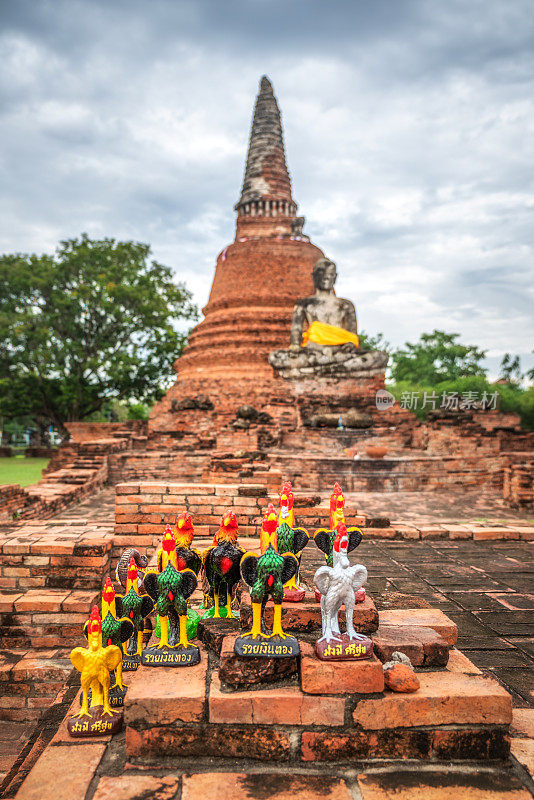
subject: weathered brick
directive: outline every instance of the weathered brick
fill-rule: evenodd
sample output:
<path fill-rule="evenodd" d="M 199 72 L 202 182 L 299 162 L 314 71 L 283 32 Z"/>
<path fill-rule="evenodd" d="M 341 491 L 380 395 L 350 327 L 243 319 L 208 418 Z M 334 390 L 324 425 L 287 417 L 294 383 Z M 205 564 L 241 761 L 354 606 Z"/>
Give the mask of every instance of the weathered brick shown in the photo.
<path fill-rule="evenodd" d="M 91 743 L 82 747 L 73 745 L 69 746 L 48 747 L 41 756 L 26 778 L 17 794 L 17 800 L 72 800 L 76 797 L 84 797 L 104 752 L 106 745 L 99 743 L 95 744 Z"/>
<path fill-rule="evenodd" d="M 212 676 L 209 694 L 209 718 L 212 723 L 291 725 L 323 725 L 330 726 L 343 725 L 344 719 L 345 702 L 343 698 L 325 697 L 304 694 L 298 687 L 275 687 L 268 689 L 253 689 L 246 691 L 223 692 L 217 671 Z"/>
<path fill-rule="evenodd" d="M 180 670 L 171 667 L 154 669 L 141 665 L 128 679 L 129 687 L 124 709 L 126 725 L 135 726 L 139 724 L 146 726 L 171 725 L 177 722 L 181 723 L 201 721 L 203 717 L 206 694 L 206 682 L 207 660 L 206 652 L 202 652 L 200 664 Z M 181 679 L 177 681 L 177 672 Z"/>
<path fill-rule="evenodd" d="M 374 655 L 371 659 L 344 662 L 322 661 L 316 657 L 313 647 L 309 643 L 301 642 L 301 685 L 304 692 L 314 695 L 327 694 L 340 694 L 353 693 L 364 694 L 382 692 L 384 688 L 384 679 L 382 665 Z"/>
<path fill-rule="evenodd" d="M 432 725 L 475 724 L 487 724 L 508 725 L 511 720 L 512 701 L 510 696 L 494 679 L 460 673 L 441 672 L 437 673 L 418 673 L 421 688 L 413 694 L 395 694 L 387 691 L 384 697 L 379 699 L 361 699 L 353 712 L 353 719 L 355 724 L 367 730 Z"/>
<path fill-rule="evenodd" d="M 503 760 L 509 757 L 510 749 L 510 736 L 508 732 L 501 730 L 475 729 L 463 729 L 461 730 L 438 730 L 434 732 L 433 741 L 434 755 L 441 760 L 492 760 L 496 759 Z"/>
<path fill-rule="evenodd" d="M 346 731 L 342 732 L 306 731 L 302 732 L 301 749 L 301 757 L 303 761 L 346 761 L 351 762 L 355 760 L 379 758 L 403 759 L 410 758 L 428 758 L 431 752 L 432 742 L 432 732 L 423 730 L 380 730 L 378 731 Z"/>
<path fill-rule="evenodd" d="M 352 795 L 344 780 L 330 776 L 324 776 L 284 773 L 248 773 L 210 772 L 183 776 L 182 800 L 200 800 L 204 798 L 217 798 L 217 800 L 255 800 L 266 796 L 266 786 L 270 797 L 278 797 L 282 800 L 325 800 L 351 800 Z M 116 800 L 123 800 L 120 795 Z M 109 800 L 116 799 L 110 796 Z"/>
<path fill-rule="evenodd" d="M 379 615 L 380 625 L 393 626 L 399 626 L 405 628 L 425 627 L 432 629 L 442 636 L 451 646 L 456 643 L 458 634 L 456 624 L 449 619 L 443 612 L 438 609 L 425 609 L 394 609 L 381 611 Z"/>
<path fill-rule="evenodd" d="M 393 797 L 397 800 L 413 800 L 418 797 L 427 800 L 448 800 L 452 797 L 468 800 L 529 800 L 531 794 L 510 770 L 467 770 L 463 768 L 445 770 L 439 767 L 431 770 L 397 770 L 390 772 L 368 772 L 358 775 L 358 785 L 362 800 L 389 800 Z"/>
<path fill-rule="evenodd" d="M 287 762 L 291 754 L 291 742 L 288 734 L 271 727 L 257 725 L 235 726 L 201 724 L 197 725 L 163 726 L 149 728 L 139 731 L 129 726 L 126 730 L 126 750 L 129 761 L 159 761 L 163 752 L 167 758 L 194 758 L 219 757 L 222 751 L 227 758 L 248 758 L 266 761 Z"/>
<path fill-rule="evenodd" d="M 137 800 L 142 797 L 149 797 L 153 800 L 172 800 L 176 798 L 180 783 L 180 778 L 176 776 L 163 776 L 127 774 L 114 777 L 110 776 L 103 776 L 99 781 L 93 800 Z"/>
<path fill-rule="evenodd" d="M 391 661 L 393 652 L 399 651 L 407 655 L 414 666 L 446 666 L 449 655 L 449 646 L 446 640 L 432 629 L 418 626 L 412 628 L 381 625 L 376 633 L 372 636 L 375 653 L 382 662 Z"/>

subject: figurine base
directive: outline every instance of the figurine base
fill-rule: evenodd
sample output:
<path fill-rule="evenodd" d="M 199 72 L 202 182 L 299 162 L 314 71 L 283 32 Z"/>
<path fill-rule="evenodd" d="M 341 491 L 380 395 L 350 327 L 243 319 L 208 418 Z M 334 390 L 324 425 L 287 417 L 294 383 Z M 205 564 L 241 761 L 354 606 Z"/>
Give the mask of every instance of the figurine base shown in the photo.
<path fill-rule="evenodd" d="M 117 733 L 121 730 L 123 722 L 123 716 L 122 712 L 113 712 L 112 717 L 107 714 L 103 714 L 103 706 L 99 706 L 89 707 L 90 717 L 86 716 L 79 717 L 77 716 L 70 717 L 67 721 L 67 730 L 70 736 L 74 738 L 85 738 L 98 737 Z"/>
<path fill-rule="evenodd" d="M 109 703 L 112 708 L 119 708 L 123 707 L 126 694 L 128 686 L 126 686 L 122 689 L 118 686 L 114 686 L 109 688 Z M 88 693 L 89 703 L 91 703 L 92 697 L 92 691 L 90 688 Z M 83 691 L 80 694 L 80 705 L 83 701 Z"/>
<path fill-rule="evenodd" d="M 355 603 L 360 603 L 364 601 L 366 597 L 366 591 L 363 587 L 355 591 Z M 316 602 L 320 603 L 321 597 L 321 593 L 315 588 L 315 598 Z M 285 600 L 285 594 L 284 597 Z"/>
<path fill-rule="evenodd" d="M 346 634 L 341 634 L 339 639 L 334 640 L 329 643 L 325 641 L 317 641 L 315 644 L 315 653 L 320 660 L 327 661 L 351 661 L 368 659 L 372 657 L 373 651 L 373 645 L 372 641 L 369 637 L 358 634 L 352 639 Z"/>
<path fill-rule="evenodd" d="M 301 633 L 309 633 L 314 635 L 314 639 L 320 639 L 322 627 L 320 604 L 315 601 L 314 593 L 309 591 L 301 603 L 286 603 L 282 604 L 281 621 L 282 629 L 286 634 L 291 633 L 294 637 Z M 378 629 L 378 610 L 368 594 L 364 601 L 355 605 L 353 616 L 353 623 L 355 631 L 369 635 Z M 252 626 L 252 606 L 249 593 L 243 591 L 241 598 L 241 614 L 240 623 L 242 630 L 248 632 Z M 264 614 L 265 623 L 268 629 L 272 629 L 274 610 L 271 599 L 266 606 Z M 343 606 L 338 616 L 341 629 L 345 630 L 345 611 Z"/>
<path fill-rule="evenodd" d="M 190 644 L 187 648 L 180 645 L 174 647 L 168 646 L 161 648 L 155 646 L 147 648 L 143 651 L 141 663 L 147 666 L 157 666 L 180 667 L 194 666 L 200 662 L 200 651 L 198 647 Z"/>
<path fill-rule="evenodd" d="M 141 663 L 141 659 L 139 655 L 130 656 L 125 654 L 122 661 L 122 668 L 123 672 L 129 672 L 136 671 Z"/>
<path fill-rule="evenodd" d="M 283 638 L 278 636 L 260 637 L 253 637 L 249 635 L 237 637 L 234 644 L 234 651 L 236 655 L 247 657 L 274 658 L 285 658 L 297 656 L 300 652 L 299 644 L 296 638 L 289 636 Z"/>
<path fill-rule="evenodd" d="M 203 613 L 200 619 L 205 620 L 215 620 L 231 622 L 233 620 L 239 620 L 239 612 L 232 610 L 231 616 L 229 616 L 226 607 L 220 608 L 219 613 L 219 617 L 214 617 L 215 608 L 212 606 Z"/>
<path fill-rule="evenodd" d="M 284 588 L 283 599 L 286 602 L 301 602 L 304 600 L 306 593 L 305 589 L 299 587 L 295 588 Z"/>
<path fill-rule="evenodd" d="M 233 633 L 225 637 L 220 653 L 219 677 L 222 684 L 234 689 L 271 684 L 283 680 L 287 680 L 298 674 L 299 657 L 282 658 L 278 657 L 271 658 L 263 657 L 258 658 L 235 655 L 234 646 L 237 636 Z"/>

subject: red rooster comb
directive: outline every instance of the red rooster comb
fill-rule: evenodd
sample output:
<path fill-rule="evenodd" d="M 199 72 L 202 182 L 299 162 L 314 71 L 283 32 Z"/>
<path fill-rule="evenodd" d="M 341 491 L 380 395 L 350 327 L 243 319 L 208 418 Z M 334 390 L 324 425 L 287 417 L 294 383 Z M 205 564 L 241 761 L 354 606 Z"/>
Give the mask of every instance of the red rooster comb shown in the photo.
<path fill-rule="evenodd" d="M 225 527 L 237 527 L 238 524 L 236 514 L 232 509 L 228 509 L 225 513 L 222 518 L 222 525 Z"/>
<path fill-rule="evenodd" d="M 338 553 L 343 550 L 346 553 L 349 544 L 347 529 L 345 524 L 341 523 L 336 528 L 337 533 L 334 542 L 334 551 Z"/>
<path fill-rule="evenodd" d="M 293 508 L 294 500 L 292 485 L 290 481 L 286 481 L 283 486 L 281 491 L 280 498 L 280 505 L 288 507 L 289 509 Z"/>
<path fill-rule="evenodd" d="M 336 482 L 334 485 L 332 493 L 330 499 L 330 507 L 334 508 L 344 504 L 344 500 L 343 493 L 341 486 Z"/>
<path fill-rule="evenodd" d="M 172 532 L 171 526 L 167 525 L 165 529 L 162 545 L 163 550 L 167 553 L 172 552 L 176 547 L 176 542 Z"/>
<path fill-rule="evenodd" d="M 184 532 L 193 529 L 192 516 L 187 512 L 183 512 L 176 518 L 176 527 L 178 531 Z"/>
<path fill-rule="evenodd" d="M 266 510 L 264 517 L 264 520 L 268 520 L 273 514 L 276 518 L 276 511 L 274 506 L 273 503 L 269 503 Z"/>
<path fill-rule="evenodd" d="M 104 585 L 102 592 L 102 596 L 105 602 L 109 604 L 115 599 L 115 591 L 113 585 L 109 576 L 108 576 Z"/>
<path fill-rule="evenodd" d="M 129 580 L 134 581 L 138 579 L 138 569 L 134 558 L 132 557 L 129 563 L 127 573 L 127 577 Z"/>
<path fill-rule="evenodd" d="M 90 615 L 88 629 L 89 634 L 97 633 L 101 633 L 102 629 L 102 622 L 98 610 L 98 606 L 94 605 Z"/>

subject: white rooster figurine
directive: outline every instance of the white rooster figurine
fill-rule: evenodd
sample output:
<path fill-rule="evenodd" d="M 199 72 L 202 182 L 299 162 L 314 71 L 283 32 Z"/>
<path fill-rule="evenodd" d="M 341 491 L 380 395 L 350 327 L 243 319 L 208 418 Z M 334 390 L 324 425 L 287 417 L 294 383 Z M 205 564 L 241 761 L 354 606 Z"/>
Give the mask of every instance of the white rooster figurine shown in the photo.
<path fill-rule="evenodd" d="M 353 623 L 353 613 L 355 605 L 354 592 L 362 587 L 367 579 L 367 569 L 362 565 L 351 566 L 347 556 L 349 541 L 347 529 L 344 523 L 339 523 L 336 528 L 336 536 L 333 548 L 333 567 L 323 566 L 316 571 L 314 578 L 315 583 L 321 594 L 322 630 L 322 637 L 318 642 L 325 641 L 329 644 L 341 639 L 338 616 L 341 606 L 345 604 L 346 620 L 346 633 L 350 639 L 358 639 Z"/>

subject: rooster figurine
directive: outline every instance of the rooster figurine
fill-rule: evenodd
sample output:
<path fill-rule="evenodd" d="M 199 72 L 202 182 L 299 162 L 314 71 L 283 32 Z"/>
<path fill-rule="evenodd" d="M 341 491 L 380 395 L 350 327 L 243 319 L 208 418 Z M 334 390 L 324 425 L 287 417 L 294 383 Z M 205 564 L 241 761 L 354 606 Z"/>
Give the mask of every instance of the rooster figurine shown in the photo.
<path fill-rule="evenodd" d="M 200 658 L 199 648 L 189 643 L 187 635 L 187 601 L 197 586 L 197 578 L 195 572 L 190 569 L 177 570 L 176 542 L 169 526 L 165 531 L 161 549 L 158 554 L 159 573 L 150 571 L 145 574 L 144 582 L 147 592 L 155 602 L 161 621 L 161 638 L 158 646 L 144 649 L 141 663 L 154 666 L 164 665 L 173 666 L 191 666 L 199 662 Z"/>
<path fill-rule="evenodd" d="M 194 536 L 194 528 L 191 515 L 186 512 L 182 512 L 177 518 L 175 528 L 174 536 L 176 543 L 176 556 L 177 568 L 180 572 L 185 569 L 191 569 L 198 576 L 200 570 L 202 565 L 202 557 L 199 551 L 191 547 Z M 158 559 L 158 569 L 160 568 Z"/>
<path fill-rule="evenodd" d="M 134 651 L 126 654 L 138 662 L 142 654 L 143 636 L 145 629 L 145 620 L 152 611 L 154 607 L 154 600 L 147 594 L 139 594 L 139 578 L 137 565 L 134 557 L 132 556 L 127 572 L 126 594 L 120 598 L 121 608 L 123 615 L 131 620 L 137 634 L 136 641 L 132 640 L 133 647 L 128 648 Z"/>
<path fill-rule="evenodd" d="M 318 529 L 314 535 L 314 541 L 317 546 L 325 555 L 327 565 L 333 567 L 333 547 L 336 536 L 337 526 L 345 523 L 344 509 L 345 501 L 342 490 L 339 484 L 335 482 L 330 500 L 329 529 Z M 362 541 L 363 535 L 360 529 L 356 527 L 349 527 L 347 531 L 349 539 L 348 548 L 348 552 L 354 550 Z M 355 593 L 355 602 L 363 602 L 366 596 L 365 589 L 362 588 Z M 316 590 L 315 595 L 318 602 L 320 601 L 320 592 Z"/>
<path fill-rule="evenodd" d="M 280 496 L 280 509 L 276 534 L 279 552 L 289 552 L 294 554 L 298 562 L 297 572 L 284 587 L 284 600 L 291 602 L 298 602 L 304 600 L 305 590 L 299 583 L 302 551 L 309 541 L 308 532 L 303 528 L 294 528 L 294 499 L 292 485 L 289 481 L 283 485 Z"/>
<path fill-rule="evenodd" d="M 190 546 L 194 537 L 194 528 L 191 516 L 188 512 L 183 512 L 177 517 L 174 532 L 169 524 L 165 526 L 165 535 L 173 537 L 176 543 L 175 553 L 176 568 L 180 571 L 191 569 L 198 577 L 202 564 L 202 554 Z M 198 621 L 200 617 L 197 611 L 189 607 L 188 602 L 187 621 L 187 638 L 196 638 Z M 156 556 L 158 571 L 162 572 L 162 561 L 164 557 L 164 551 L 161 547 L 157 552 Z M 160 637 L 161 629 L 161 621 L 159 615 L 156 627 L 156 635 Z"/>
<path fill-rule="evenodd" d="M 144 593 L 143 585 L 144 572 L 148 564 L 148 557 L 140 553 L 136 548 L 130 547 L 123 551 L 117 563 L 115 574 L 117 582 L 126 590 L 127 576 L 128 568 L 133 557 L 138 570 L 139 592 Z"/>
<path fill-rule="evenodd" d="M 335 482 L 330 499 L 329 529 L 322 528 L 317 530 L 314 535 L 314 541 L 317 546 L 325 555 L 327 565 L 333 567 L 333 547 L 337 531 L 338 524 L 345 524 L 344 507 L 345 502 L 342 490 L 339 484 Z M 363 535 L 360 529 L 356 527 L 351 527 L 347 529 L 349 539 L 348 546 L 348 552 L 350 552 L 358 546 L 362 541 Z"/>
<path fill-rule="evenodd" d="M 123 551 L 117 564 L 115 574 L 116 579 L 126 594 L 129 590 L 128 581 L 128 572 L 132 559 L 133 559 L 137 568 L 138 577 L 137 584 L 137 590 L 139 595 L 145 595 L 146 591 L 143 584 L 145 570 L 148 564 L 148 557 L 135 548 L 131 547 Z M 123 661 L 123 665 L 126 669 L 135 670 L 139 663 L 136 656 L 137 644 L 132 638 L 128 644 L 126 657 Z M 150 639 L 153 629 L 153 625 L 150 616 L 144 618 L 143 627 L 143 642 L 147 645 Z"/>
<path fill-rule="evenodd" d="M 298 570 L 298 559 L 291 553 L 280 554 L 277 550 L 276 530 L 277 526 L 277 516 L 273 505 L 269 504 L 263 520 L 260 538 L 262 552 L 260 556 L 250 552 L 245 553 L 241 560 L 240 567 L 241 576 L 250 589 L 253 621 L 251 631 L 237 638 L 233 649 L 237 655 L 244 655 L 273 657 L 284 657 L 296 655 L 300 652 L 296 638 L 284 633 L 281 623 L 281 616 L 284 586 Z M 270 596 L 274 602 L 272 633 L 268 634 L 262 631 L 262 618 L 266 603 Z"/>
<path fill-rule="evenodd" d="M 338 660 L 367 657 L 371 656 L 372 648 L 371 640 L 356 633 L 354 628 L 353 615 L 355 605 L 354 592 L 363 586 L 367 579 L 367 569 L 362 565 L 351 566 L 348 558 L 349 536 L 344 522 L 337 525 L 332 555 L 333 559 L 333 566 L 322 566 L 315 572 L 314 581 L 321 594 L 322 636 L 316 644 L 316 652 L 319 658 Z M 342 605 L 345 605 L 346 625 L 346 633 L 341 635 L 338 616 Z"/>
<path fill-rule="evenodd" d="M 122 651 L 124 645 L 134 633 L 134 626 L 131 620 L 125 618 L 122 606 L 122 598 L 116 594 L 109 575 L 102 590 L 102 609 L 101 613 L 102 625 L 102 647 L 113 645 L 120 647 Z M 121 660 L 116 670 L 115 684 L 111 688 L 111 701 L 114 694 L 120 695 L 127 688 L 122 681 L 123 660 Z M 84 628 L 84 634 L 88 635 L 89 621 Z"/>
<path fill-rule="evenodd" d="M 226 619 L 233 619 L 232 604 L 232 594 L 234 588 L 240 580 L 240 563 L 245 551 L 237 545 L 238 531 L 238 523 L 235 513 L 230 509 L 223 516 L 219 530 L 215 535 L 213 545 L 204 552 L 203 557 L 205 574 L 210 588 L 209 593 L 213 600 L 213 609 L 208 609 L 203 618 L 210 617 L 220 619 L 220 596 L 222 592 L 226 602 Z"/>
<path fill-rule="evenodd" d="M 70 653 L 70 659 L 74 667 L 81 673 L 82 705 L 79 713 L 68 719 L 66 728 L 72 737 L 100 736 L 104 734 L 117 732 L 122 727 L 122 713 L 114 712 L 110 706 L 109 694 L 110 684 L 110 671 L 117 669 L 122 659 L 122 650 L 114 644 L 102 647 L 102 621 L 96 606 L 94 606 L 87 625 L 88 648 L 77 647 Z"/>

